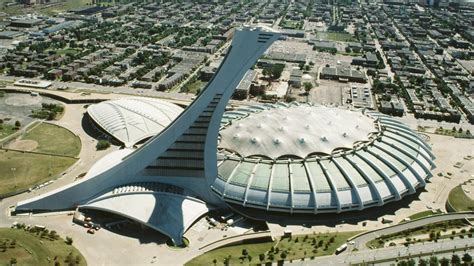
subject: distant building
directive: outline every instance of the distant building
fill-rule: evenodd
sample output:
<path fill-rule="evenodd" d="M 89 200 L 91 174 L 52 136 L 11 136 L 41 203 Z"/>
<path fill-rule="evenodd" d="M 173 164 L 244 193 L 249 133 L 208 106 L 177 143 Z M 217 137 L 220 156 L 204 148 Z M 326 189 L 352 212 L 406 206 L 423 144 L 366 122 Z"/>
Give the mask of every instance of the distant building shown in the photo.
<path fill-rule="evenodd" d="M 21 19 L 19 20 L 14 20 L 10 22 L 10 26 L 13 27 L 26 28 L 30 28 L 36 26 L 37 26 L 43 21 L 39 19 Z"/>
<path fill-rule="evenodd" d="M 367 78 L 364 72 L 347 67 L 325 67 L 321 69 L 320 78 L 322 79 L 326 79 L 337 80 L 341 82 L 356 82 L 365 83 L 367 82 Z"/>
<path fill-rule="evenodd" d="M 14 39 L 23 35 L 23 33 L 18 31 L 3 31 L 1 32 L 0 33 L 0 39 Z"/>
<path fill-rule="evenodd" d="M 288 83 L 289 85 L 297 88 L 301 87 L 302 79 L 303 72 L 299 69 L 295 68 L 291 71 L 290 77 L 288 81 Z"/>

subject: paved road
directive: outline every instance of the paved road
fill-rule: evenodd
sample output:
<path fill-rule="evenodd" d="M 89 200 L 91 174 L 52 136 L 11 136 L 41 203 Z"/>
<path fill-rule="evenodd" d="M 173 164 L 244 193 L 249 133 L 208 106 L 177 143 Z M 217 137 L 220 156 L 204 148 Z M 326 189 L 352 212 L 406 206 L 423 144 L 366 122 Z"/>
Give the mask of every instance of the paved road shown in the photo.
<path fill-rule="evenodd" d="M 446 250 L 459 249 L 467 248 L 468 250 L 472 250 L 474 246 L 472 239 L 458 239 L 452 240 L 440 241 L 436 243 L 428 243 L 412 245 L 408 247 L 400 246 L 402 247 L 394 247 L 379 249 L 361 251 L 349 253 L 344 253 L 337 255 L 318 257 L 313 260 L 300 261 L 287 264 L 296 265 L 346 265 L 365 262 L 370 262 L 376 260 L 394 259 L 407 256 L 418 256 L 419 254 L 434 253 L 439 253 Z"/>
<path fill-rule="evenodd" d="M 366 243 L 380 236 L 400 232 L 409 229 L 418 227 L 433 223 L 451 220 L 464 219 L 474 219 L 474 212 L 470 212 L 468 213 L 458 213 L 438 215 L 432 216 L 417 220 L 395 225 L 393 226 L 376 230 L 360 235 L 351 240 L 355 242 L 355 247 L 360 250 L 364 250 L 368 249 Z"/>

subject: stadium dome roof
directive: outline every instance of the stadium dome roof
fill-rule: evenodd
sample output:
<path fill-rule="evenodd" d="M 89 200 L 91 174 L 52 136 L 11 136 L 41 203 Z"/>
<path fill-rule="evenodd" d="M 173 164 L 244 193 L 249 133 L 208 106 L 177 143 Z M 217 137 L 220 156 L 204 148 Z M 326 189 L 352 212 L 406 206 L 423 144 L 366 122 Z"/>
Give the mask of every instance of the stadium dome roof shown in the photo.
<path fill-rule="evenodd" d="M 180 107 L 171 103 L 157 99 L 151 98 L 131 97 L 107 101 L 92 105 L 87 108 L 88 114 L 101 128 L 128 147 L 130 147 L 142 140 L 157 134 L 170 124 L 184 110 Z"/>
<path fill-rule="evenodd" d="M 338 212 L 363 209 L 384 204 L 391 201 L 398 200 L 424 186 L 432 174 L 434 156 L 422 137 L 394 118 L 369 110 L 351 110 L 299 104 L 277 104 L 241 108 L 225 113 L 221 125 L 221 136 L 218 151 L 218 175 L 211 188 L 228 203 L 256 209 L 292 213 Z"/>
<path fill-rule="evenodd" d="M 289 154 L 304 158 L 311 153 L 316 151 L 329 154 L 336 148 L 352 148 L 354 141 L 368 140 L 369 133 L 377 131 L 373 119 L 359 112 L 322 106 L 316 108 L 307 104 L 290 108 L 281 108 L 265 110 L 231 124 L 220 131 L 221 139 L 220 147 L 234 151 L 243 156 L 263 154 L 271 158 L 276 158 Z"/>

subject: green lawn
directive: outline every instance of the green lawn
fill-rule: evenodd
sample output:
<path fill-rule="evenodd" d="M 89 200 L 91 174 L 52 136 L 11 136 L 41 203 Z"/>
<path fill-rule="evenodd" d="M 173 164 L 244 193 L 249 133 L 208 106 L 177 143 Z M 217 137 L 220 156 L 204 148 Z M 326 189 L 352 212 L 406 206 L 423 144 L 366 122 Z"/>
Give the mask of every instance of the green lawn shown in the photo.
<path fill-rule="evenodd" d="M 299 23 L 300 23 L 299 21 L 289 20 L 282 20 L 280 24 L 281 27 L 287 29 L 298 29 L 299 27 Z"/>
<path fill-rule="evenodd" d="M 200 90 L 206 86 L 207 82 L 197 79 L 197 80 L 191 83 L 184 86 L 182 87 L 185 87 L 189 90 L 186 92 L 191 93 L 195 93 L 199 90 Z"/>
<path fill-rule="evenodd" d="M 474 200 L 467 196 L 460 186 L 456 186 L 458 187 L 453 188 L 449 194 L 448 199 L 448 200 L 453 208 L 457 211 L 470 211 L 474 210 Z"/>
<path fill-rule="evenodd" d="M 60 265 L 86 265 L 85 259 L 75 247 L 71 245 L 67 245 L 63 239 L 52 240 L 48 237 L 41 238 L 39 234 L 28 232 L 22 229 L 0 228 L 0 265 L 9 265 L 12 258 L 17 259 L 17 265 L 54 265 L 55 261 L 59 261 Z M 69 254 L 71 254 L 72 262 L 65 261 Z"/>
<path fill-rule="evenodd" d="M 259 260 L 258 255 L 266 252 L 270 250 L 274 243 L 272 242 L 268 242 L 264 243 L 261 243 L 244 245 L 240 245 L 221 248 L 208 252 L 193 259 L 184 265 L 190 266 L 195 265 L 213 265 L 213 260 L 216 258 L 218 265 L 223 265 L 224 259 L 230 257 L 230 265 L 240 264 L 240 259 L 238 258 L 242 256 L 242 249 L 246 248 L 248 252 L 251 256 L 254 263 L 257 263 Z"/>
<path fill-rule="evenodd" d="M 422 212 L 416 213 L 408 217 L 410 220 L 414 220 L 429 216 L 437 214 L 432 212 L 434 211 L 430 210 L 426 210 L 428 211 L 424 211 Z"/>
<path fill-rule="evenodd" d="M 10 135 L 15 132 L 16 132 L 14 125 L 6 124 L 0 124 L 0 139 L 2 139 Z"/>
<path fill-rule="evenodd" d="M 14 191 L 23 188 L 27 188 L 36 184 L 43 183 L 59 174 L 67 169 L 77 161 L 74 158 L 36 154 L 24 152 L 10 151 L 0 150 L 0 194 Z M 15 178 L 16 180 L 16 188 L 15 185 Z M 16 170 L 12 170 L 13 167 Z"/>
<path fill-rule="evenodd" d="M 443 222 L 439 222 L 426 225 L 387 235 L 382 235 L 366 243 L 367 247 L 381 248 L 395 240 L 404 240 L 413 243 L 415 238 L 417 239 L 416 242 L 423 242 L 429 240 L 426 236 L 432 232 L 441 234 L 438 239 L 447 238 L 451 236 L 448 231 L 452 229 L 458 229 L 464 227 L 469 224 L 464 220 L 459 220 L 451 220 Z"/>
<path fill-rule="evenodd" d="M 352 34 L 341 32 L 317 32 L 317 37 L 315 38 L 319 39 L 328 40 L 346 42 L 350 42 L 355 40 Z"/>
<path fill-rule="evenodd" d="M 38 147 L 33 151 L 69 156 L 77 156 L 81 149 L 81 142 L 79 138 L 67 129 L 52 124 L 46 123 L 42 123 L 42 124 L 34 128 L 24 135 L 23 134 L 22 140 L 33 140 L 38 143 Z"/>
<path fill-rule="evenodd" d="M 293 236 L 290 241 L 290 238 L 284 238 L 279 242 L 277 246 L 281 252 L 274 256 L 280 259 L 282 251 L 284 250 L 288 251 L 286 260 L 293 259 L 293 260 L 300 259 L 304 257 L 309 258 L 312 256 L 320 256 L 329 255 L 334 253 L 336 249 L 346 242 L 349 238 L 361 232 L 341 232 L 339 233 L 324 233 L 312 235 Z"/>
<path fill-rule="evenodd" d="M 254 244 L 245 244 L 221 248 L 208 252 L 189 261 L 186 265 L 213 265 L 213 260 L 216 259 L 218 265 L 223 265 L 225 258 L 229 258 L 230 265 L 234 264 L 243 264 L 248 265 L 263 262 L 276 262 L 280 260 L 298 260 L 304 258 L 308 260 L 312 257 L 333 254 L 337 248 L 347 241 L 347 239 L 361 232 L 341 232 L 339 233 L 325 233 L 293 236 L 292 238 L 282 238 L 277 241 Z M 247 251 L 249 256 L 243 256 L 243 248 Z M 259 254 L 264 254 L 264 260 L 260 261 Z"/>

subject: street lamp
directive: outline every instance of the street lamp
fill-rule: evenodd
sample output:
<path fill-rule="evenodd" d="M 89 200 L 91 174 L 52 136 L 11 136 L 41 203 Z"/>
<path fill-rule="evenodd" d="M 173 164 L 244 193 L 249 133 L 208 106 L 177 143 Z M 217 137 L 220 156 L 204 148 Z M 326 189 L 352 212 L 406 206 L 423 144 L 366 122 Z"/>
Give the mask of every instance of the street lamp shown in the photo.
<path fill-rule="evenodd" d="M 15 185 L 15 189 L 17 187 L 17 183 L 15 173 L 16 169 L 17 168 L 13 167 L 11 169 L 14 179 Z"/>

